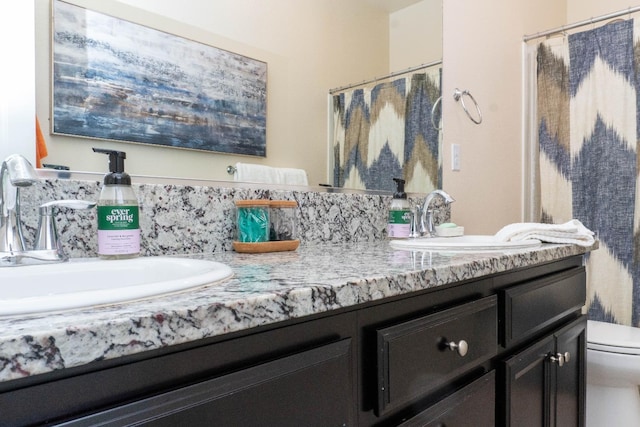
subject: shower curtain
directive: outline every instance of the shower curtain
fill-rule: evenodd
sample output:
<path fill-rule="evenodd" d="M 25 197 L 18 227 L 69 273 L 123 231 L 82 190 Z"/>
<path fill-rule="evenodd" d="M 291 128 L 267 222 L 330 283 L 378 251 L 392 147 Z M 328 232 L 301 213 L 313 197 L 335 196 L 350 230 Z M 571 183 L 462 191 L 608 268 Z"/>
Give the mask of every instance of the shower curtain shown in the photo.
<path fill-rule="evenodd" d="M 638 166 L 639 75 L 637 70 L 640 65 L 640 32 L 632 20 L 609 23 L 602 27 L 543 42 L 537 46 L 537 123 L 539 151 L 538 170 L 541 221 L 560 223 L 575 217 L 597 233 L 600 244 L 599 249 L 590 253 L 587 260 L 587 304 L 590 319 L 636 326 L 640 326 L 640 255 Z"/>
<path fill-rule="evenodd" d="M 332 141 L 333 153 L 333 186 L 360 189 L 395 191 L 395 185 L 392 179 L 396 177 L 405 179 L 407 192 L 427 192 L 441 187 L 442 173 L 439 154 L 441 133 L 439 129 L 441 108 L 437 108 L 432 119 L 433 106 L 440 96 L 441 66 L 423 72 L 376 85 L 337 94 L 332 97 L 333 117 Z"/>

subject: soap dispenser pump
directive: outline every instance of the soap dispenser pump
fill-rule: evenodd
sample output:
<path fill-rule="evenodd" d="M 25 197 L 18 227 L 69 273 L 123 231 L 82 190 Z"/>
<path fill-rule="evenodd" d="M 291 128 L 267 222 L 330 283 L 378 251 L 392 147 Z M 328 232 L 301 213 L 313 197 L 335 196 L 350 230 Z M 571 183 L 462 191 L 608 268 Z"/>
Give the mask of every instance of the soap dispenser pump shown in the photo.
<path fill-rule="evenodd" d="M 137 198 L 131 186 L 131 178 L 124 170 L 124 162 L 127 153 L 121 151 L 93 148 L 94 152 L 109 155 L 109 173 L 105 175 L 97 207 L 98 221 L 98 255 L 104 259 L 124 259 L 137 257 L 140 252 L 139 208 Z"/>
<path fill-rule="evenodd" d="M 405 238 L 409 238 L 411 231 L 411 217 L 412 215 L 410 205 L 407 199 L 407 195 L 404 190 L 405 180 L 400 178 L 392 178 L 396 183 L 396 192 L 394 192 L 392 201 L 390 206 L 388 220 L 388 237 L 392 239 Z"/>

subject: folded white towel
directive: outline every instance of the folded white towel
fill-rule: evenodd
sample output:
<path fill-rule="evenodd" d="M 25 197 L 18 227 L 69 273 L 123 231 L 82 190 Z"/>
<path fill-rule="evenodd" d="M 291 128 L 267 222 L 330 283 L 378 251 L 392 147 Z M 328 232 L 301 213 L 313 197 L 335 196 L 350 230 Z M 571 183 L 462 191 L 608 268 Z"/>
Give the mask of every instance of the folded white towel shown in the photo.
<path fill-rule="evenodd" d="M 304 186 L 308 185 L 306 172 L 302 169 L 286 168 L 276 168 L 268 166 L 254 164 L 250 164 L 238 162 L 235 166 L 234 181 L 274 184 L 299 185 Z"/>
<path fill-rule="evenodd" d="M 279 183 L 289 185 L 295 185 L 304 186 L 308 185 L 308 181 L 306 171 L 302 169 L 288 168 L 277 168 L 277 173 L 279 177 Z"/>
<path fill-rule="evenodd" d="M 536 239 L 544 242 L 555 243 L 565 243 L 574 244 L 587 247 L 593 245 L 595 241 L 594 232 L 588 229 L 577 219 L 573 219 L 563 224 L 525 223 L 516 223 L 505 226 L 495 235 L 496 239 L 500 241 L 517 241 L 529 239 Z"/>
<path fill-rule="evenodd" d="M 278 177 L 276 171 L 272 168 L 267 166 L 252 164 L 240 163 L 236 163 L 235 167 L 234 178 L 236 181 L 266 183 L 277 183 Z"/>

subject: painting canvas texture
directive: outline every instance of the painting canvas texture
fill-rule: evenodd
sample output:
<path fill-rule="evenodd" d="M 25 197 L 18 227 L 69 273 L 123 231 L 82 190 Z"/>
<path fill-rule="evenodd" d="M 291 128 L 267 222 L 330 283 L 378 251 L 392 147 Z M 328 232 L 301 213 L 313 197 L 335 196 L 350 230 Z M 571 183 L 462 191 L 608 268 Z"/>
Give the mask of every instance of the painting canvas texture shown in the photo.
<path fill-rule="evenodd" d="M 638 191 L 638 139 L 640 65 L 636 53 L 640 51 L 639 30 L 633 19 L 562 37 L 550 39 L 537 46 L 537 101 L 541 218 L 542 222 L 561 223 L 574 217 L 598 234 L 599 248 L 589 254 L 586 263 L 589 319 L 636 326 L 640 326 L 640 209 Z"/>
<path fill-rule="evenodd" d="M 440 158 L 441 133 L 439 127 L 441 111 L 438 107 L 433 112 L 436 117 L 432 117 L 433 106 L 441 95 L 441 66 L 436 66 L 427 70 L 390 81 L 333 95 L 332 99 L 333 109 L 333 186 L 371 190 L 395 191 L 394 178 L 403 178 L 406 182 L 405 189 L 409 192 L 428 192 L 441 186 L 442 169 Z"/>
<path fill-rule="evenodd" d="M 77 136 L 255 156 L 266 156 L 266 135 L 267 63 L 63 2 L 55 0 L 53 11 L 53 70 L 52 99 L 53 133 Z"/>

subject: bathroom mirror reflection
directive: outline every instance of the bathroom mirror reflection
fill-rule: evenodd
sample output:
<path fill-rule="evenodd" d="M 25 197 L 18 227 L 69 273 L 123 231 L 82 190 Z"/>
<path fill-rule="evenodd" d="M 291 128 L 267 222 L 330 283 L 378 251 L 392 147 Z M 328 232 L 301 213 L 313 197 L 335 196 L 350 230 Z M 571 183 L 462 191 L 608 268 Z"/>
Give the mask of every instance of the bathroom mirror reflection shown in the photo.
<path fill-rule="evenodd" d="M 305 169 L 310 185 L 331 184 L 328 118 L 328 93 L 330 89 L 364 81 L 442 58 L 442 0 L 355 0 L 341 1 L 311 0 L 303 2 L 296 0 L 218 0 L 209 3 L 196 0 L 150 2 L 143 0 L 69 0 L 69 3 L 267 62 L 267 157 L 242 156 L 109 141 L 99 141 L 101 147 L 127 152 L 127 167 L 130 174 L 214 180 L 233 180 L 226 167 L 241 162 L 280 167 Z M 75 171 L 104 172 L 106 167 L 102 158 L 92 154 L 93 140 L 50 134 L 51 42 L 51 0 L 35 0 L 36 52 L 36 111 L 49 151 L 43 163 L 64 165 Z M 431 190 L 426 182 L 424 188 L 411 190 L 426 192 Z"/>

